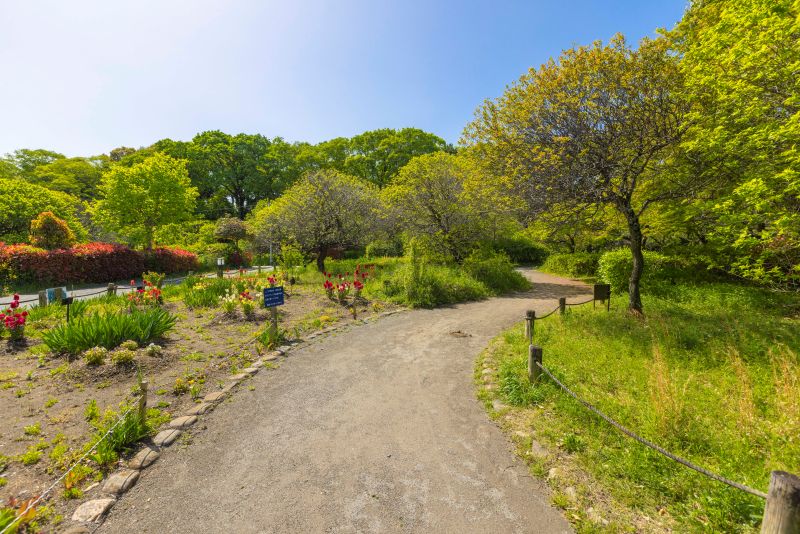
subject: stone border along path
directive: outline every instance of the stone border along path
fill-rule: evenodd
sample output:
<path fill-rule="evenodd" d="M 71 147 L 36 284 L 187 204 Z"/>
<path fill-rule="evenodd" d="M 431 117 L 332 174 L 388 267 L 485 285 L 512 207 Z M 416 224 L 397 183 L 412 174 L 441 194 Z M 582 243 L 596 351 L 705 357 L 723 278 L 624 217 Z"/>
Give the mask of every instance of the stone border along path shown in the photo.
<path fill-rule="evenodd" d="M 139 479 L 126 498 L 117 500 L 102 524 L 81 522 L 79 533 L 90 529 L 104 533 L 293 532 L 572 532 L 562 513 L 551 506 L 547 483 L 532 476 L 500 429 L 488 418 L 482 402 L 476 398 L 475 359 L 498 333 L 521 320 L 527 309 L 548 312 L 561 295 L 577 300 L 588 295 L 585 284 L 525 269 L 525 274 L 534 281 L 534 291 L 430 310 L 416 310 L 389 317 L 315 343 L 292 348 L 292 357 L 270 371 L 243 378 L 258 386 L 249 393 L 228 396 L 225 408 L 201 414 L 203 432 L 196 433 L 179 454 L 166 454 Z M 232 381 L 225 389 L 233 389 L 238 381 Z"/>
<path fill-rule="evenodd" d="M 155 463 L 161 455 L 161 450 L 173 444 L 183 433 L 198 422 L 198 416 L 208 413 L 228 397 L 237 386 L 263 369 L 265 364 L 277 361 L 281 356 L 286 357 L 291 350 L 302 343 L 341 330 L 348 330 L 353 326 L 357 326 L 404 311 L 404 309 L 397 309 L 360 319 L 353 323 L 328 327 L 322 330 L 309 334 L 306 338 L 281 347 L 256 360 L 251 366 L 240 373 L 229 377 L 229 384 L 221 390 L 207 394 L 200 403 L 196 404 L 183 415 L 175 418 L 168 423 L 168 427 L 158 433 L 142 447 L 136 455 L 122 468 L 109 476 L 102 482 L 101 495 L 79 505 L 71 517 L 73 524 L 65 526 L 64 534 L 90 534 L 89 524 L 100 524 L 118 499 L 135 485 L 141 471 Z"/>

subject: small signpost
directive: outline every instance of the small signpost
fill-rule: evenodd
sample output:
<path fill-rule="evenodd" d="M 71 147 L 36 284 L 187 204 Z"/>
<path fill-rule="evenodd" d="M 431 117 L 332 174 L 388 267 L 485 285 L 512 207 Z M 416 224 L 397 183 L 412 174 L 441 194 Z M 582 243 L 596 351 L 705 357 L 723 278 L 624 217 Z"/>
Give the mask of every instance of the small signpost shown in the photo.
<path fill-rule="evenodd" d="M 278 317 L 277 310 L 277 306 L 284 305 L 284 289 L 282 286 L 268 287 L 264 288 L 263 293 L 264 306 L 271 309 L 271 325 L 273 334 L 277 334 L 278 326 L 277 321 Z"/>
<path fill-rule="evenodd" d="M 70 296 L 62 298 L 61 303 L 63 305 L 66 307 L 66 322 L 69 323 L 70 321 L 70 308 L 74 300 L 74 297 Z"/>
<path fill-rule="evenodd" d="M 609 284 L 595 284 L 593 288 L 593 307 L 597 306 L 596 305 L 596 301 L 600 300 L 601 302 L 606 304 L 607 311 L 610 311 L 611 287 Z"/>

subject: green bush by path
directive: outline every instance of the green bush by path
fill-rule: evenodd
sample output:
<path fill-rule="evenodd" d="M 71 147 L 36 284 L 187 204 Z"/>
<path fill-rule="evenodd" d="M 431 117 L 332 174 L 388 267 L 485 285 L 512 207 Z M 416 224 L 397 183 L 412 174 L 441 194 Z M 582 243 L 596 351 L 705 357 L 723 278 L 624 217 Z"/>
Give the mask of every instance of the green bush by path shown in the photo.
<path fill-rule="evenodd" d="M 493 242 L 492 245 L 495 250 L 506 253 L 512 261 L 518 264 L 535 265 L 540 265 L 544 263 L 549 255 L 549 251 L 544 247 L 521 235 L 511 237 L 501 238 Z"/>
<path fill-rule="evenodd" d="M 516 271 L 508 256 L 501 253 L 488 253 L 481 251 L 476 251 L 467 258 L 463 265 L 463 269 L 471 276 L 488 287 L 494 294 L 500 294 L 512 291 L 519 291 L 530 289 L 531 284 L 523 275 Z"/>
<path fill-rule="evenodd" d="M 544 271 L 556 274 L 573 277 L 591 277 L 595 276 L 597 270 L 600 254 L 596 253 L 570 253 L 572 254 L 558 253 L 560 254 L 550 254 L 540 268 Z"/>
<path fill-rule="evenodd" d="M 643 298 L 647 315 L 643 321 L 629 316 L 621 304 L 608 313 L 587 306 L 571 308 L 565 316 L 555 315 L 536 324 L 536 343 L 544 348 L 544 364 L 579 395 L 626 426 L 671 451 L 724 476 L 766 492 L 771 469 L 800 473 L 800 373 L 800 296 L 725 283 L 709 283 L 702 286 L 675 285 L 667 298 L 646 293 Z M 678 523 L 678 531 L 717 532 L 755 532 L 765 506 L 763 500 L 704 477 L 638 444 L 589 412 L 546 378 L 533 388 L 526 377 L 527 346 L 520 325 L 496 339 L 500 393 L 508 404 L 520 406 L 535 404 L 535 439 L 554 448 L 566 448 L 569 439 L 579 439 L 583 445 L 566 451 L 618 502 L 648 516 L 661 507 Z"/>
<path fill-rule="evenodd" d="M 391 277 L 386 278 L 382 289 L 383 294 L 391 301 L 411 307 L 430 308 L 438 306 L 483 299 L 490 296 L 491 292 L 485 285 L 475 279 L 458 267 L 432 264 L 423 264 L 415 268 L 412 264 L 406 264 L 396 270 Z"/>
<path fill-rule="evenodd" d="M 679 257 L 669 256 L 653 251 L 644 251 L 644 269 L 641 281 L 643 288 L 658 282 L 669 282 L 674 283 L 678 281 L 709 279 L 711 274 L 701 265 L 690 265 Z M 630 249 L 621 248 L 603 254 L 598 261 L 597 274 L 598 281 L 609 284 L 615 292 L 628 290 L 628 283 L 632 267 L 632 255 Z"/>
<path fill-rule="evenodd" d="M 130 313 L 121 313 L 93 314 L 73 320 L 67 324 L 62 324 L 43 333 L 42 338 L 46 346 L 53 352 L 68 354 L 74 356 L 92 347 L 103 347 L 111 350 L 127 340 L 132 340 L 142 345 L 160 337 L 173 328 L 177 320 L 175 316 L 160 308 L 151 308 L 143 311 L 135 310 Z"/>

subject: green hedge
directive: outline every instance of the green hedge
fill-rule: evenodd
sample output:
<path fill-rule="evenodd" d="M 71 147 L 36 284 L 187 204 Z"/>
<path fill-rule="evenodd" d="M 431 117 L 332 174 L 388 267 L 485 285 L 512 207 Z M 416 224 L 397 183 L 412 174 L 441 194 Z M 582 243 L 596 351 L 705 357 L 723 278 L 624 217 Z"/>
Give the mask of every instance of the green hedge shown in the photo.
<path fill-rule="evenodd" d="M 588 277 L 596 275 L 600 254 L 596 253 L 573 253 L 569 254 L 550 254 L 542 266 L 542 270 L 562 275 L 574 277 Z"/>
<path fill-rule="evenodd" d="M 495 293 L 500 294 L 508 292 L 525 290 L 530 288 L 530 283 L 524 276 L 515 270 L 511 261 L 507 255 L 502 253 L 489 253 L 477 251 L 466 259 L 463 265 L 464 270 L 477 280 L 485 285 Z"/>
<path fill-rule="evenodd" d="M 702 269 L 698 270 L 698 266 L 690 268 L 682 262 L 680 258 L 669 256 L 653 251 L 644 251 L 644 269 L 641 281 L 642 287 L 659 282 L 673 282 L 691 277 L 693 272 L 703 273 Z M 614 291 L 627 291 L 632 265 L 632 255 L 630 249 L 621 248 L 603 254 L 599 260 L 597 272 L 598 280 L 611 285 Z"/>
<path fill-rule="evenodd" d="M 515 263 L 522 264 L 540 265 L 546 261 L 550 251 L 543 246 L 521 236 L 515 236 L 513 237 L 499 239 L 493 242 L 492 246 L 496 251 L 503 252 Z"/>

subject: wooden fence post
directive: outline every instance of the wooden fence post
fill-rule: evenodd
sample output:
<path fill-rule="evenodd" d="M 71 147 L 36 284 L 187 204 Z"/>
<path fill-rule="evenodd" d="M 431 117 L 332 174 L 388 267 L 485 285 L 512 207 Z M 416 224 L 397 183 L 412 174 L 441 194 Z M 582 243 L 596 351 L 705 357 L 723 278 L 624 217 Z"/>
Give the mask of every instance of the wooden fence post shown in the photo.
<path fill-rule="evenodd" d="M 543 348 L 536 345 L 529 345 L 528 364 L 528 375 L 530 383 L 534 383 L 538 380 L 542 373 L 541 369 L 536 363 L 542 364 Z"/>
<path fill-rule="evenodd" d="M 800 534 L 800 477 L 783 471 L 772 471 L 769 487 L 767 501 L 762 522 L 761 534 Z"/>
<path fill-rule="evenodd" d="M 108 296 L 112 296 L 116 295 L 117 286 L 113 283 L 109 283 L 107 287 L 107 294 Z"/>
<path fill-rule="evenodd" d="M 530 345 L 533 341 L 534 330 L 535 314 L 535 310 L 527 310 L 526 315 L 525 335 Z"/>
<path fill-rule="evenodd" d="M 139 410 L 139 415 L 142 420 L 146 419 L 147 412 L 146 412 L 148 389 L 148 381 L 143 379 L 140 385 L 140 394 L 138 410 Z"/>
<path fill-rule="evenodd" d="M 48 304 L 47 299 L 47 292 L 45 291 L 39 291 L 38 294 L 38 298 L 39 306 L 43 307 L 47 305 Z"/>
<path fill-rule="evenodd" d="M 559 313 L 564 316 L 566 309 L 566 297 L 562 297 L 560 298 L 559 299 Z"/>

